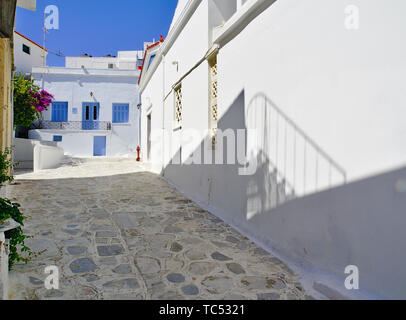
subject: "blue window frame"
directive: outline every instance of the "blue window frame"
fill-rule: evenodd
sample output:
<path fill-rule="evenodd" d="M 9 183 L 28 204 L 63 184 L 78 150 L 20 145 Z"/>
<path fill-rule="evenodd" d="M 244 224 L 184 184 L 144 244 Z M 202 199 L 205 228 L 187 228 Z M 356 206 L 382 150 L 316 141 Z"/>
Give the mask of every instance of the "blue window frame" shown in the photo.
<path fill-rule="evenodd" d="M 113 104 L 113 123 L 128 123 L 129 121 L 129 104 L 115 104 L 117 103 Z"/>
<path fill-rule="evenodd" d="M 53 136 L 53 141 L 56 142 L 62 142 L 62 136 Z"/>
<path fill-rule="evenodd" d="M 52 105 L 52 121 L 55 122 L 67 122 L 68 120 L 68 102 L 53 102 Z"/>
<path fill-rule="evenodd" d="M 154 60 L 156 56 L 155 54 L 151 56 L 149 61 L 148 68 L 148 70 L 150 66 Z"/>

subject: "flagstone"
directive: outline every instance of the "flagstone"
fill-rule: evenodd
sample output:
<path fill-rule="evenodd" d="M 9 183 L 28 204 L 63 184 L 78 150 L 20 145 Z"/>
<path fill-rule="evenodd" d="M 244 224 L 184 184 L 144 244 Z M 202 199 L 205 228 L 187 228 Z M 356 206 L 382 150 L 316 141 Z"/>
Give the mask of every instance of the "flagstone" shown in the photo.
<path fill-rule="evenodd" d="M 116 245 L 102 246 L 98 246 L 97 249 L 99 256 L 114 256 L 122 254 L 124 252 L 124 248 L 120 245 L 114 244 Z"/>
<path fill-rule="evenodd" d="M 79 273 L 85 273 L 91 271 L 95 271 L 97 268 L 96 264 L 94 263 L 92 259 L 86 258 L 82 258 L 74 261 L 70 264 L 70 268 L 72 272 L 76 274 Z"/>
<path fill-rule="evenodd" d="M 59 168 L 35 173 L 16 173 L 16 180 L 21 184 L 10 186 L 10 196 L 22 204 L 22 209 L 27 215 L 24 230 L 35 237 L 26 240 L 27 245 L 40 254 L 27 264 L 18 263 L 10 273 L 11 285 L 17 299 L 123 299 L 127 300 L 150 299 L 256 299 L 312 299 L 300 283 L 300 279 L 286 264 L 253 243 L 216 217 L 184 197 L 156 175 L 148 172 L 144 166 L 131 159 L 74 160 L 75 165 L 67 164 Z M 51 265 L 57 266 L 60 274 L 60 290 L 46 290 L 44 286 L 45 275 L 44 268 Z"/>

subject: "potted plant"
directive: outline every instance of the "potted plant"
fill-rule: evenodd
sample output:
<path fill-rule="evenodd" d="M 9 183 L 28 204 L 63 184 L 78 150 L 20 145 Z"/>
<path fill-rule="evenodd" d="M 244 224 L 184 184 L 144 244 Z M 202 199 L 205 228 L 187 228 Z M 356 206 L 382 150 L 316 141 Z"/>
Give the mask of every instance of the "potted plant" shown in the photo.
<path fill-rule="evenodd" d="M 13 203 L 8 199 L 0 198 L 0 225 L 4 225 L 12 219 L 21 226 L 5 232 L 6 239 L 9 239 L 9 268 L 11 269 L 14 263 L 20 261 L 28 262 L 33 252 L 25 244 L 25 239 L 28 238 L 23 232 L 22 228 L 25 217 L 20 210 L 20 205 L 17 203 Z M 11 149 L 7 149 L 3 152 L 0 151 L 0 189 L 5 182 L 12 182 L 14 179 L 10 172 L 12 165 L 12 161 L 10 156 L 11 152 Z M 28 257 L 24 257 L 19 253 L 27 253 Z"/>

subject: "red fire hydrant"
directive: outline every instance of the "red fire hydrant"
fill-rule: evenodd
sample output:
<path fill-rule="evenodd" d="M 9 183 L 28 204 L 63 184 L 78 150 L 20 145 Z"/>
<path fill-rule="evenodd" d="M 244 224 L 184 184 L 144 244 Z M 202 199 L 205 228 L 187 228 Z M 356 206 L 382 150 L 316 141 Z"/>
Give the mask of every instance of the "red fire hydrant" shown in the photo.
<path fill-rule="evenodd" d="M 141 150 L 139 146 L 137 148 L 137 157 L 136 161 L 139 162 L 140 162 L 141 158 L 140 160 L 140 152 Z"/>

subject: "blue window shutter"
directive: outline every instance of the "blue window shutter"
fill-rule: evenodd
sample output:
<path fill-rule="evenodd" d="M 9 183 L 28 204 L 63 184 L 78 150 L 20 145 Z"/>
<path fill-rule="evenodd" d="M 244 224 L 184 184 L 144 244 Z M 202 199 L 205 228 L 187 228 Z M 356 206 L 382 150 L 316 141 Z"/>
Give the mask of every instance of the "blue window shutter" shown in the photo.
<path fill-rule="evenodd" d="M 67 122 L 68 120 L 68 102 L 53 102 L 52 105 L 52 121 L 55 122 Z"/>
<path fill-rule="evenodd" d="M 128 123 L 129 121 L 129 104 L 113 104 L 113 123 Z"/>

